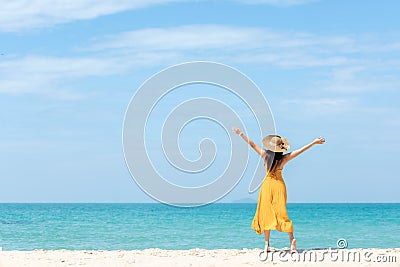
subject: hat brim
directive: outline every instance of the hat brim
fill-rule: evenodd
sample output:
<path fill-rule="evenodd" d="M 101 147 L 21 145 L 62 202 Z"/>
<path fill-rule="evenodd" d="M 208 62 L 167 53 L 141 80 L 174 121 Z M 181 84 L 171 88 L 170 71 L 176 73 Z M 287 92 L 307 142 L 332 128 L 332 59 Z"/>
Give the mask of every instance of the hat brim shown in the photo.
<path fill-rule="evenodd" d="M 290 145 L 287 139 L 285 138 L 280 137 L 280 139 L 284 146 L 278 146 L 274 145 L 271 138 L 278 137 L 280 136 L 274 135 L 269 135 L 265 137 L 264 137 L 262 141 L 263 146 L 269 150 L 275 152 L 286 152 L 290 149 Z"/>

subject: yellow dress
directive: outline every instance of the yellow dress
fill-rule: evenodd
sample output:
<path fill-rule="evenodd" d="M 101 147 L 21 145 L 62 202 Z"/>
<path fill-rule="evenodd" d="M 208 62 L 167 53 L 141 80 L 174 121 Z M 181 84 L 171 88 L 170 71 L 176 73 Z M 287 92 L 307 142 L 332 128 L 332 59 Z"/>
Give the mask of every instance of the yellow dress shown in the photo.
<path fill-rule="evenodd" d="M 292 223 L 288 216 L 286 208 L 287 195 L 286 188 L 282 175 L 282 169 L 277 169 L 274 171 L 267 174 L 260 189 L 256 213 L 252 222 L 252 228 L 257 232 L 255 233 L 260 234 L 266 230 L 277 230 L 283 232 L 292 232 L 294 231 Z"/>

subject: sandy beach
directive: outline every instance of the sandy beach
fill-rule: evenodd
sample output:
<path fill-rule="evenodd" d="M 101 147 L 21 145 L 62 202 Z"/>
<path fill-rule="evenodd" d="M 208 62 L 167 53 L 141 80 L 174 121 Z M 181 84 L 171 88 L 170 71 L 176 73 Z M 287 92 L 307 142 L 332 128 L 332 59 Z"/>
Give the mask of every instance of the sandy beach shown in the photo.
<path fill-rule="evenodd" d="M 394 249 L 352 249 L 332 250 L 328 249 L 308 250 L 300 250 L 296 253 L 290 255 L 286 250 L 275 250 L 269 253 L 268 258 L 259 258 L 260 249 L 245 249 L 239 250 L 231 249 L 209 250 L 200 249 L 180 250 L 164 250 L 153 248 L 154 249 L 136 250 L 132 250 L 128 251 L 124 250 L 108 251 L 100 250 L 93 251 L 45 250 L 23 251 L 2 251 L 0 259 L 0 267 L 9 267 L 30 266 L 34 267 L 61 266 L 91 266 L 95 267 L 106 266 L 222 266 L 278 266 L 282 265 L 309 266 L 342 266 L 400 266 L 400 248 Z"/>

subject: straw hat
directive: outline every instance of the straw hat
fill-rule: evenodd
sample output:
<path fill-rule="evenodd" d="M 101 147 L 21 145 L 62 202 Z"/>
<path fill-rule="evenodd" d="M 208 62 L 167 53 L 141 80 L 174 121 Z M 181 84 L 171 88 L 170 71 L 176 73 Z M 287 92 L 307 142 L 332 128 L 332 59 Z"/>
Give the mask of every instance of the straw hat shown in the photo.
<path fill-rule="evenodd" d="M 285 152 L 289 150 L 290 146 L 288 140 L 277 135 L 268 135 L 262 139 L 262 143 L 265 148 L 274 152 Z"/>

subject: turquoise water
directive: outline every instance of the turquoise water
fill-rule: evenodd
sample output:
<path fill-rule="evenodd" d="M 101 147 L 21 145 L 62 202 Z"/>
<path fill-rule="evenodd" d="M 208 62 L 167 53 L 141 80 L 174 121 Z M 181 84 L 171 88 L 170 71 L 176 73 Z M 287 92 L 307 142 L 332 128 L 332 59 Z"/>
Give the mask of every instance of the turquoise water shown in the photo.
<path fill-rule="evenodd" d="M 62 249 L 92 249 L 113 250 L 122 249 L 126 250 L 158 247 L 164 249 L 179 249 L 202 248 L 208 249 L 229 248 L 263 248 L 263 237 L 252 230 L 251 226 L 256 204 L 245 204 L 214 204 L 196 208 L 178 208 L 160 204 L 0 204 L 0 246 L 5 250 Z M 289 217 L 293 220 L 298 247 L 302 249 L 336 247 L 336 241 L 340 238 L 346 238 L 349 248 L 387 248 L 400 247 L 400 204 L 288 204 Z M 289 242 L 287 234 L 273 231 L 270 240 L 273 247 L 287 247 Z"/>

